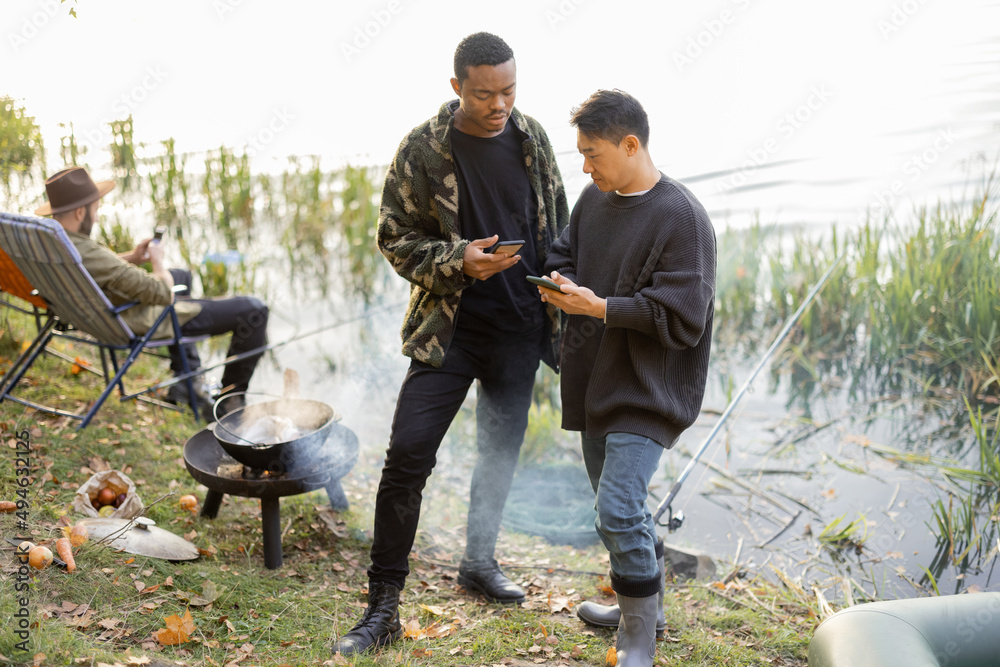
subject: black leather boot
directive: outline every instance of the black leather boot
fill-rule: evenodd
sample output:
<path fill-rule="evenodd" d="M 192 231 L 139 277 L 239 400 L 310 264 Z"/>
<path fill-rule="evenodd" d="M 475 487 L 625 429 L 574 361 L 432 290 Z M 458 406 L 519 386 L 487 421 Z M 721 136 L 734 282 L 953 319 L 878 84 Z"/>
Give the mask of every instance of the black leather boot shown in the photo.
<path fill-rule="evenodd" d="M 369 604 L 361 620 L 345 635 L 334 644 L 332 652 L 347 656 L 364 652 L 372 648 L 387 645 L 401 637 L 403 633 L 398 611 L 400 589 L 391 584 L 380 582 L 372 582 L 370 586 L 368 597 Z"/>
<path fill-rule="evenodd" d="M 478 591 L 491 602 L 514 604 L 519 604 L 525 601 L 525 593 L 520 587 L 504 575 L 495 559 L 490 559 L 483 561 L 471 561 L 463 560 L 460 566 L 457 581 L 461 585 L 468 589 Z"/>

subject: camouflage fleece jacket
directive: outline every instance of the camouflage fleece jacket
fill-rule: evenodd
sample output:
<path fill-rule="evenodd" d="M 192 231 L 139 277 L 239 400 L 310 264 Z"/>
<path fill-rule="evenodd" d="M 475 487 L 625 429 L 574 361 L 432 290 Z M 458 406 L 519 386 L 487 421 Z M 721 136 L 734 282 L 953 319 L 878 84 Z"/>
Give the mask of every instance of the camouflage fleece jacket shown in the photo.
<path fill-rule="evenodd" d="M 397 273 L 411 283 L 409 305 L 401 331 L 403 354 L 436 367 L 441 366 L 453 335 L 462 292 L 475 281 L 463 273 L 463 254 L 471 239 L 463 239 L 456 213 L 460 204 L 455 165 L 449 143 L 458 99 L 442 105 L 437 116 L 413 129 L 400 145 L 387 173 L 382 194 L 377 234 L 378 246 Z M 538 201 L 538 233 L 534 240 L 540 266 L 544 264 L 550 247 L 569 222 L 567 200 L 553 150 L 541 124 L 514 108 L 510 118 L 522 135 L 525 166 Z M 551 343 L 543 350 L 542 359 L 556 369 L 562 328 L 560 312 L 549 304 L 547 308 Z"/>

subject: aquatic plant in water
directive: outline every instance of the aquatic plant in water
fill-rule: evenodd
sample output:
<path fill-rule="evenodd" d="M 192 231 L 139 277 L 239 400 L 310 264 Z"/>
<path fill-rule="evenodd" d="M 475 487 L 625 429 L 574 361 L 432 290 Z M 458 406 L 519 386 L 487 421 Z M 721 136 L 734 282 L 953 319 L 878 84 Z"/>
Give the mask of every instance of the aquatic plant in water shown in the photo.
<path fill-rule="evenodd" d="M 869 527 L 867 519 L 862 515 L 850 522 L 844 523 L 847 515 L 844 514 L 830 522 L 817 537 L 819 542 L 829 547 L 836 548 L 853 548 L 856 552 L 860 553 L 869 535 Z"/>
<path fill-rule="evenodd" d="M 26 109 L 9 96 L 0 96 L 0 180 L 3 184 L 6 201 L 5 208 L 17 203 L 13 196 L 21 193 L 27 185 L 35 180 L 36 170 L 45 173 L 45 152 L 40 130 L 33 117 L 28 115 Z"/>
<path fill-rule="evenodd" d="M 776 230 L 768 231 L 769 242 L 757 228 L 738 236 L 727 232 L 720 237 L 720 265 L 716 337 L 724 343 L 742 339 L 743 348 L 754 351 L 753 341 L 765 342 L 774 327 L 785 321 L 834 259 L 843 252 L 848 260 L 837 267 L 823 291 L 797 323 L 775 368 L 779 371 L 790 362 L 803 366 L 806 383 L 832 376 L 851 378 L 851 390 L 941 395 L 956 398 L 1000 400 L 996 371 L 1000 354 L 1000 254 L 997 233 L 994 184 L 991 180 L 972 207 L 942 207 L 921 211 L 912 225 L 878 225 L 871 221 L 845 237 L 834 229 L 830 242 L 798 236 L 787 250 Z"/>

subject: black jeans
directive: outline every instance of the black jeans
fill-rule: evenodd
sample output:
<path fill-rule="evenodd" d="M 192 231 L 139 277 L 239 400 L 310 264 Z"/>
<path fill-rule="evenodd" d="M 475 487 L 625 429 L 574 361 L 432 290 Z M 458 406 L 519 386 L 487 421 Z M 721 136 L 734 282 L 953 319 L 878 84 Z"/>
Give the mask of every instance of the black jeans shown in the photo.
<path fill-rule="evenodd" d="M 387 582 L 402 589 L 408 572 L 408 556 L 415 538 L 424 486 L 436 462 L 437 449 L 464 400 L 473 380 L 478 380 L 476 413 L 478 458 L 471 481 L 465 560 L 478 560 L 493 558 L 503 509 L 510 487 L 526 429 L 535 375 L 540 359 L 542 332 L 493 340 L 489 344 L 462 336 L 460 329 L 448 350 L 441 369 L 413 360 L 399 392 L 385 464 L 377 493 L 369 580 Z"/>
<path fill-rule="evenodd" d="M 187 289 L 176 296 L 201 304 L 201 313 L 180 327 L 182 334 L 187 336 L 232 334 L 227 356 L 233 356 L 266 345 L 266 331 L 269 312 L 268 307 L 257 298 L 244 296 L 216 299 L 190 299 L 191 272 L 181 269 L 169 269 L 176 284 L 188 285 Z M 226 366 L 221 382 L 223 387 L 234 386 L 231 391 L 242 392 L 247 390 L 251 376 L 263 352 Z M 186 355 L 190 371 L 201 368 L 200 356 L 194 344 L 181 346 L 169 346 L 171 369 L 176 375 L 182 371 L 180 354 Z"/>

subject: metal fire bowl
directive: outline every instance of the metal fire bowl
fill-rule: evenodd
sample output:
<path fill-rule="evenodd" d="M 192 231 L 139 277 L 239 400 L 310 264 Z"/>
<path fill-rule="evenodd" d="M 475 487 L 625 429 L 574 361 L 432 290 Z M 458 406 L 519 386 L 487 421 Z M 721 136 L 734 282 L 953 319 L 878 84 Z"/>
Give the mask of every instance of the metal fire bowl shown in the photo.
<path fill-rule="evenodd" d="M 212 432 L 207 428 L 195 434 L 184 445 L 183 456 L 187 469 L 193 478 L 211 490 L 230 495 L 255 498 L 279 498 L 322 488 L 344 477 L 353 467 L 358 457 L 359 443 L 356 434 L 351 430 L 339 424 L 331 424 L 327 439 L 320 445 L 316 461 L 306 469 L 300 472 L 293 469 L 278 477 L 249 480 L 218 475 L 217 470 L 225 452 Z"/>
<path fill-rule="evenodd" d="M 340 418 L 329 405 L 315 400 L 283 398 L 278 400 L 252 404 L 228 413 L 209 427 L 222 448 L 237 461 L 251 467 L 276 473 L 283 473 L 295 465 L 296 461 L 307 461 L 315 457 L 318 449 L 326 441 L 333 426 Z M 239 437 L 245 430 L 257 420 L 269 416 L 280 416 L 288 419 L 300 430 L 307 434 L 290 441 L 271 444 L 256 444 Z"/>

